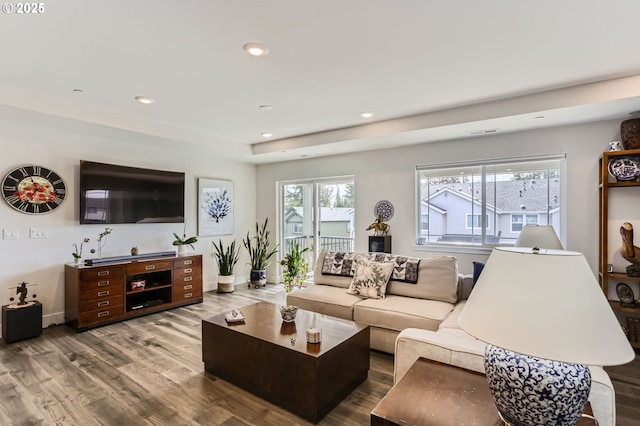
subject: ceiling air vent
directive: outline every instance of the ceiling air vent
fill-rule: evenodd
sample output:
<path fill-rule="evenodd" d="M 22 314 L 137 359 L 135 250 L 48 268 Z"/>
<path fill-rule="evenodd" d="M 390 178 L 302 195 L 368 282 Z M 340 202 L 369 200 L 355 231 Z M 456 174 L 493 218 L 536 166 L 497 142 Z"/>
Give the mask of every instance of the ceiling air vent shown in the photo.
<path fill-rule="evenodd" d="M 473 136 L 477 135 L 481 135 L 497 133 L 499 132 L 499 129 L 497 128 L 493 129 L 489 129 L 470 131 L 469 134 Z"/>

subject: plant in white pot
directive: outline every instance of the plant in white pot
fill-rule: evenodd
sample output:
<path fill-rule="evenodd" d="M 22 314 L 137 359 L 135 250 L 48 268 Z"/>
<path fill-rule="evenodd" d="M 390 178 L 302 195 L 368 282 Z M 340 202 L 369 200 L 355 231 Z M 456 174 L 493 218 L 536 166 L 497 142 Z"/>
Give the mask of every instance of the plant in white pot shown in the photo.
<path fill-rule="evenodd" d="M 283 266 L 283 278 L 285 291 L 289 293 L 295 288 L 300 288 L 309 270 L 309 264 L 304 255 L 309 249 L 308 247 L 301 250 L 298 243 L 294 242 L 290 250 L 279 263 Z"/>
<path fill-rule="evenodd" d="M 172 244 L 173 245 L 178 247 L 178 254 L 185 254 L 187 251 L 187 246 L 190 246 L 193 250 L 194 248 L 193 244 L 197 242 L 197 237 L 195 236 L 190 237 L 186 238 L 186 221 L 182 237 L 178 236 L 175 232 L 173 234 L 175 238 Z"/>
<path fill-rule="evenodd" d="M 214 252 L 218 267 L 218 292 L 228 293 L 234 291 L 234 268 L 239 258 L 239 247 L 236 247 L 235 239 L 228 247 L 224 247 L 222 240 L 219 240 L 218 244 L 212 241 Z"/>
<path fill-rule="evenodd" d="M 257 287 L 266 285 L 267 277 L 267 268 L 272 262 L 272 257 L 278 252 L 278 246 L 271 247 L 270 236 L 270 232 L 267 228 L 268 222 L 268 217 L 261 226 L 257 221 L 256 224 L 256 235 L 250 238 L 249 231 L 243 242 L 244 246 L 249 253 L 251 269 L 250 276 L 250 284 Z"/>

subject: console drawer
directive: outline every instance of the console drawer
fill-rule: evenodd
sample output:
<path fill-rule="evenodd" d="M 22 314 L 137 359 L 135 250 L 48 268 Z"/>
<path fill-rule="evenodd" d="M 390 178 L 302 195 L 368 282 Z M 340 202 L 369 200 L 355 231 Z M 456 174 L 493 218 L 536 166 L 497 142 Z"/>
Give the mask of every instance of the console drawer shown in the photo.
<path fill-rule="evenodd" d="M 126 266 L 126 275 L 132 275 L 146 273 L 157 271 L 170 270 L 172 269 L 172 260 L 157 260 L 159 261 L 140 262 L 131 264 Z"/>
<path fill-rule="evenodd" d="M 87 281 L 95 281 L 107 279 L 113 280 L 122 279 L 124 276 L 124 265 L 119 265 L 115 266 L 110 266 L 96 267 L 84 269 L 80 270 L 80 281 L 84 282 Z"/>
<path fill-rule="evenodd" d="M 124 311 L 122 303 L 121 305 L 111 306 L 90 311 L 82 312 L 80 314 L 80 318 L 79 322 L 82 324 L 93 323 L 112 320 L 121 317 Z"/>
<path fill-rule="evenodd" d="M 115 307 L 116 308 L 121 307 L 123 303 L 123 299 L 122 295 L 119 296 L 105 297 L 95 300 L 85 300 L 81 301 L 80 306 L 82 311 L 103 310 L 108 310 Z"/>
<path fill-rule="evenodd" d="M 122 299 L 123 292 L 123 288 L 122 284 L 117 286 L 103 287 L 97 288 L 93 288 L 89 290 L 83 291 L 80 294 L 80 301 L 82 302 L 118 296 Z"/>

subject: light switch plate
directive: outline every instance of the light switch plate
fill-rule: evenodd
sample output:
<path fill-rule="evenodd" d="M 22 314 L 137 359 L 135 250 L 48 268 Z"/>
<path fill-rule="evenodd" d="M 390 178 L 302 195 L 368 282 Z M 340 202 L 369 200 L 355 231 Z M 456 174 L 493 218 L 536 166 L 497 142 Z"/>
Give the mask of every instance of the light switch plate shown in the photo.
<path fill-rule="evenodd" d="M 49 229 L 47 228 L 31 228 L 30 231 L 30 238 L 34 239 L 37 238 L 48 238 L 49 236 Z"/>
<path fill-rule="evenodd" d="M 18 229 L 3 229 L 3 239 L 7 240 L 12 239 L 18 239 L 19 237 L 19 233 Z"/>

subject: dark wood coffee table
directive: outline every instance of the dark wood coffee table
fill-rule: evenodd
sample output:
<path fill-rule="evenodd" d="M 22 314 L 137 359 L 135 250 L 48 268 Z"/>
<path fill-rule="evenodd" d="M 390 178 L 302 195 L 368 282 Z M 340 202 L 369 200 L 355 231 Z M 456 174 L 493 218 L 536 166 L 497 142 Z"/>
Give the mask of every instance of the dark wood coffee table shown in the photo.
<path fill-rule="evenodd" d="M 223 314 L 202 320 L 202 351 L 205 370 L 313 422 L 318 422 L 368 377 L 370 333 L 367 325 L 299 309 L 294 323 L 283 323 L 278 306 L 267 301 L 239 308 L 246 317 L 245 323 L 228 325 Z M 318 344 L 307 344 L 305 331 L 309 328 L 322 328 L 322 342 Z"/>
<path fill-rule="evenodd" d="M 386 395 L 371 412 L 371 426 L 392 426 L 421 425 L 444 426 L 475 425 L 498 426 L 504 425 L 501 421 L 487 382 L 486 375 L 457 367 L 419 358 L 400 380 Z M 582 417 L 575 426 L 595 426 L 596 424 L 592 419 Z M 583 412 L 588 415 L 593 415 L 588 402 Z"/>

